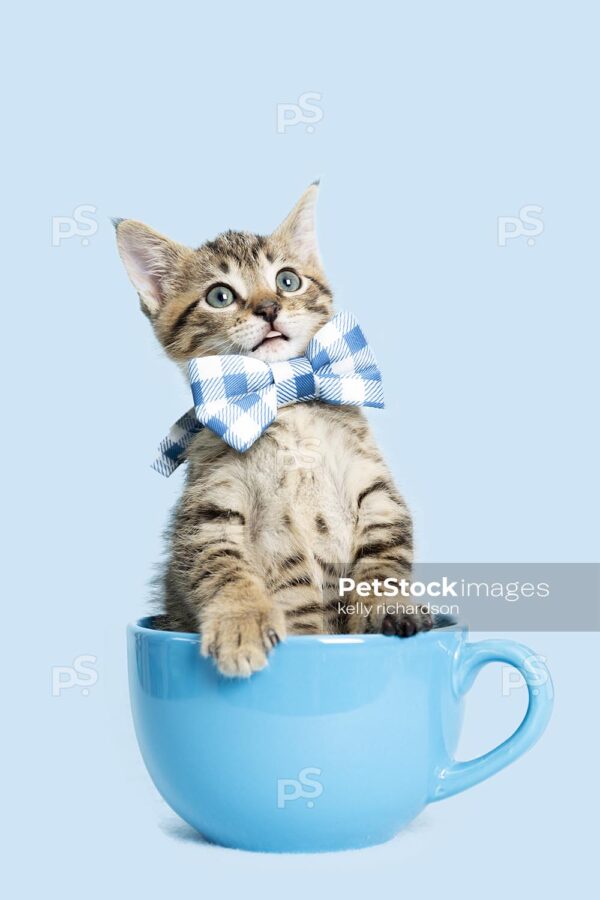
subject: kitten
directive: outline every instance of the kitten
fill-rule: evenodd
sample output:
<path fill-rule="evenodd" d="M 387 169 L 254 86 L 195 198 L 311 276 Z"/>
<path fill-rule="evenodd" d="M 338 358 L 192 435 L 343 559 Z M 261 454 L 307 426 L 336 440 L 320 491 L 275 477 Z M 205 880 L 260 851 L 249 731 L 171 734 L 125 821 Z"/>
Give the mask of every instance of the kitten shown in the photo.
<path fill-rule="evenodd" d="M 348 575 L 358 581 L 410 576 L 412 557 L 411 517 L 376 446 L 362 411 L 355 407 L 336 407 L 313 401 L 279 408 L 276 420 L 246 453 L 236 452 L 206 428 L 196 435 L 187 452 L 187 480 L 170 529 L 168 565 L 164 579 L 164 613 L 158 626 L 170 630 L 201 632 L 201 653 L 212 656 L 224 676 L 247 676 L 265 666 L 270 649 L 288 634 L 381 632 L 405 636 L 432 627 L 431 617 L 425 612 L 387 616 L 374 606 L 369 615 L 344 612 L 338 594 L 338 577 Z M 119 253 L 156 335 L 169 356 L 186 371 L 189 358 L 219 354 L 245 354 L 269 362 L 302 356 L 313 334 L 332 317 L 332 293 L 320 262 L 315 231 L 315 209 L 318 187 L 312 184 L 283 223 L 268 237 L 230 230 L 194 251 L 165 238 L 141 223 L 123 219 L 116 223 Z"/>

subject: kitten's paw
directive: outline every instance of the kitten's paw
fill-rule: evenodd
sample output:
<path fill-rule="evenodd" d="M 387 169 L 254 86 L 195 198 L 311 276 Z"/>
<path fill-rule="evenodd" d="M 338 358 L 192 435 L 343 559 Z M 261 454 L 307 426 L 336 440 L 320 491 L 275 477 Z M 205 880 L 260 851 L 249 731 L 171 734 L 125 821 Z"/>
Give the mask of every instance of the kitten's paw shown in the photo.
<path fill-rule="evenodd" d="M 413 613 L 400 612 L 386 615 L 382 622 L 381 629 L 382 634 L 387 635 L 396 635 L 402 637 L 408 637 L 420 632 L 430 630 L 434 624 L 431 614 L 418 610 Z"/>
<path fill-rule="evenodd" d="M 229 677 L 247 677 L 267 666 L 268 652 L 286 637 L 285 620 L 283 614 L 278 609 L 266 609 L 217 618 L 203 622 L 202 630 L 201 649 L 202 656 L 211 656 L 222 674 Z"/>

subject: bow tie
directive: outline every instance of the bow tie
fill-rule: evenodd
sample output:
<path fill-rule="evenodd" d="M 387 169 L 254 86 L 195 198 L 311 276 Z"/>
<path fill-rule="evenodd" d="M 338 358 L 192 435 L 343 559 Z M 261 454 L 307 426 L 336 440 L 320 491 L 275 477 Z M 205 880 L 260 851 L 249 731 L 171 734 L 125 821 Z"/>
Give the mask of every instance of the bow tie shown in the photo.
<path fill-rule="evenodd" d="M 380 371 L 354 315 L 341 311 L 316 333 L 308 345 L 304 356 L 284 361 L 268 363 L 252 357 L 239 355 L 220 355 L 192 359 L 188 365 L 194 408 L 177 421 L 160 445 L 158 457 L 152 465 L 155 470 L 168 477 L 184 460 L 186 451 L 194 435 L 205 426 L 239 452 L 245 452 L 275 419 L 278 407 L 316 399 L 329 404 L 383 408 L 383 391 Z"/>

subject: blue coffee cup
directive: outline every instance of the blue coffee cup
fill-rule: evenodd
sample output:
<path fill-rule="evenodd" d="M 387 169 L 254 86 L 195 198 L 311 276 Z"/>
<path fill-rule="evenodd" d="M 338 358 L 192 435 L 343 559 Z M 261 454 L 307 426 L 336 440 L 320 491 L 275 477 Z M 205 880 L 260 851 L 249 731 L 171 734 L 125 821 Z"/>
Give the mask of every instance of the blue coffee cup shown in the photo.
<path fill-rule="evenodd" d="M 378 635 L 293 636 L 273 650 L 268 667 L 245 680 L 221 677 L 211 660 L 200 657 L 198 635 L 153 630 L 149 618 L 128 627 L 130 696 L 137 737 L 146 766 L 159 792 L 174 811 L 207 839 L 225 846 L 255 851 L 296 852 L 334 851 L 370 846 L 390 839 L 427 805 L 479 783 L 517 759 L 537 741 L 548 723 L 554 697 L 548 671 L 529 648 L 509 640 L 466 641 L 466 629 L 454 625 L 403 639 Z M 512 665 L 524 676 L 529 692 L 528 710 L 518 729 L 502 744 L 477 759 L 461 762 L 453 760 L 461 726 L 464 697 L 479 670 L 490 661 Z"/>

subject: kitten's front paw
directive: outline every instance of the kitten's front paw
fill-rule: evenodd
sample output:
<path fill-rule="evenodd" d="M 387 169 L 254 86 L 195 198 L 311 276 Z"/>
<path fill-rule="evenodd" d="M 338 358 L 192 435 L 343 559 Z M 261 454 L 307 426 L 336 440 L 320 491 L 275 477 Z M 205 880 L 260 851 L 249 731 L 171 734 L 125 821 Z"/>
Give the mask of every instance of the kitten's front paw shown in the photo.
<path fill-rule="evenodd" d="M 226 616 L 216 616 L 203 622 L 202 627 L 201 652 L 203 656 L 211 656 L 222 674 L 229 677 L 248 677 L 266 666 L 268 653 L 278 643 L 285 638 L 285 620 L 283 615 L 278 609 L 261 609 L 260 611 L 242 612 Z"/>
<path fill-rule="evenodd" d="M 433 626 L 433 617 L 428 613 L 418 610 L 413 613 L 399 612 L 386 615 L 382 622 L 381 629 L 382 634 L 387 635 L 396 635 L 402 637 L 408 637 L 420 632 L 430 630 Z"/>

